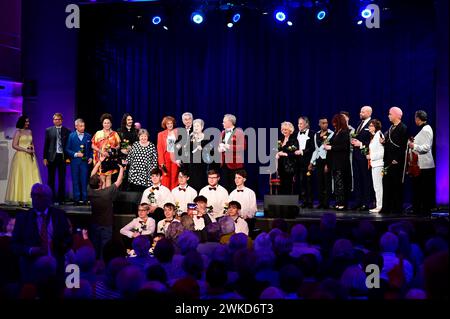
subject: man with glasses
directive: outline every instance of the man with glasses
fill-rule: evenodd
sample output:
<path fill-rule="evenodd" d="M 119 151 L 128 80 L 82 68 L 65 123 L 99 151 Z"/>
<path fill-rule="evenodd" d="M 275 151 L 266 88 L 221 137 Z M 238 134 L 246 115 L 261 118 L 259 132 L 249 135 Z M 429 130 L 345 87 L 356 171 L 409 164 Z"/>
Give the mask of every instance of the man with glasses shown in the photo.
<path fill-rule="evenodd" d="M 228 203 L 228 199 L 229 195 L 226 189 L 222 186 L 218 184 L 220 179 L 219 173 L 215 170 L 209 170 L 208 173 L 208 185 L 201 190 L 199 194 L 207 198 L 207 202 L 212 206 L 212 216 L 217 219 L 223 217 L 226 204 Z"/>

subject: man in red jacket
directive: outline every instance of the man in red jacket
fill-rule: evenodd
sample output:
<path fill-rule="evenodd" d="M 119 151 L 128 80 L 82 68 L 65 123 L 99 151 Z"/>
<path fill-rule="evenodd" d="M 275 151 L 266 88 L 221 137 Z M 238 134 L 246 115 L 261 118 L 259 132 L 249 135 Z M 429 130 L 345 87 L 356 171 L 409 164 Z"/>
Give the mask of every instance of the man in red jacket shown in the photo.
<path fill-rule="evenodd" d="M 236 128 L 236 117 L 231 114 L 225 114 L 223 121 L 224 130 L 221 135 L 221 142 L 219 145 L 218 150 L 221 154 L 221 166 L 222 170 L 221 179 L 223 185 L 229 193 L 235 188 L 234 181 L 235 172 L 240 169 L 243 169 L 244 165 L 244 152 L 246 148 L 246 144 L 244 132 L 241 128 Z"/>

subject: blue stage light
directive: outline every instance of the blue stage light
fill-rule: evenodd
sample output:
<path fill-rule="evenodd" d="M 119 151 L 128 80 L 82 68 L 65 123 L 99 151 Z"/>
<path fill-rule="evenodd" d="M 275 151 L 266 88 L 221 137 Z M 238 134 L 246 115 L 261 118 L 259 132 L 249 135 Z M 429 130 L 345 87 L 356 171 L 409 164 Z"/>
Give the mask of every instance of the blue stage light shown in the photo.
<path fill-rule="evenodd" d="M 203 17 L 202 13 L 198 12 L 194 12 L 193 14 L 192 12 L 191 19 L 192 21 L 197 24 L 201 24 L 204 20 L 204 15 Z"/>
<path fill-rule="evenodd" d="M 233 23 L 236 23 L 240 20 L 241 16 L 239 13 L 235 13 L 232 18 Z"/>
<path fill-rule="evenodd" d="M 154 25 L 158 25 L 162 20 L 160 16 L 155 16 L 152 18 L 152 22 Z"/>
<path fill-rule="evenodd" d="M 327 14 L 325 10 L 320 10 L 317 14 L 317 16 L 316 16 L 319 21 L 323 20 L 326 16 Z"/>
<path fill-rule="evenodd" d="M 361 16 L 366 19 L 370 18 L 372 15 L 372 11 L 369 9 L 366 8 L 361 11 Z"/>
<path fill-rule="evenodd" d="M 285 21 L 287 17 L 287 16 L 285 12 L 281 10 L 276 10 L 274 16 L 275 14 L 275 19 L 281 22 Z"/>

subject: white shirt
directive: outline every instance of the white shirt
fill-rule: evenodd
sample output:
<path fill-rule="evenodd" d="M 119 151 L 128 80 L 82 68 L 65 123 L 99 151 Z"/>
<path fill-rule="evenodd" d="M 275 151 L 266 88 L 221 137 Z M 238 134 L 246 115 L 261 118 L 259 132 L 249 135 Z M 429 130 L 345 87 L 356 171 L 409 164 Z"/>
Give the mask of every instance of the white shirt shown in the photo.
<path fill-rule="evenodd" d="M 193 201 L 197 195 L 197 191 L 188 185 L 183 187 L 179 186 L 173 188 L 171 192 L 175 202 L 174 204 L 178 203 L 179 208 L 180 206 L 180 211 L 185 212 L 187 212 L 187 204 L 189 203 L 193 203 Z M 181 190 L 185 188 L 185 191 Z"/>
<path fill-rule="evenodd" d="M 222 217 L 225 205 L 228 201 L 228 193 L 226 189 L 220 185 L 216 185 L 216 190 L 210 190 L 211 186 L 208 185 L 201 189 L 199 195 L 205 196 L 208 201 L 208 206 L 213 206 L 213 211 L 212 215 L 216 218 Z"/>
<path fill-rule="evenodd" d="M 317 136 L 320 136 L 320 131 L 319 134 L 315 134 L 314 137 L 314 143 L 315 149 L 312 155 L 310 163 L 311 163 L 314 165 L 316 164 L 316 160 L 320 158 L 322 159 L 326 159 L 327 153 L 327 152 L 324 148 L 324 144 L 322 143 L 319 148 L 317 145 Z M 328 135 L 327 139 L 329 140 L 334 134 L 334 132 L 328 129 Z"/>
<path fill-rule="evenodd" d="M 233 129 L 235 128 L 230 128 L 232 129 L 227 129 L 224 137 L 224 143 L 228 143 L 230 138 L 231 138 L 231 137 L 233 133 Z"/>
<path fill-rule="evenodd" d="M 383 135 L 381 131 L 378 131 L 374 136 L 371 141 L 369 145 L 370 157 L 371 163 L 371 167 L 376 168 L 374 167 L 379 167 L 384 165 L 384 145 L 380 143 L 380 139 Z"/>
<path fill-rule="evenodd" d="M 161 233 L 166 234 L 167 230 L 169 226 L 172 222 L 180 222 L 179 220 L 174 218 L 171 222 L 165 220 L 167 219 L 164 219 L 158 222 L 157 227 L 157 229 L 156 233 Z"/>
<path fill-rule="evenodd" d="M 300 132 L 298 133 L 297 138 L 297 139 L 299 143 L 299 149 L 303 151 L 305 149 L 307 141 L 309 138 L 309 129 L 307 129 L 304 134 L 300 134 Z"/>
<path fill-rule="evenodd" d="M 229 196 L 229 201 L 238 201 L 241 205 L 241 211 L 240 216 L 243 218 L 253 218 L 257 210 L 257 205 L 255 192 L 249 188 L 245 187 L 240 190 L 236 189 L 231 192 Z"/>
<path fill-rule="evenodd" d="M 433 131 L 430 125 L 426 124 L 422 129 L 414 138 L 414 150 L 418 155 L 418 164 L 421 169 L 430 169 L 435 167 L 435 165 L 432 153 L 433 135 Z"/>
<path fill-rule="evenodd" d="M 160 186 L 154 186 L 148 188 L 144 191 L 142 196 L 141 203 L 146 203 L 150 204 L 149 196 L 153 188 L 154 187 L 159 187 L 159 189 L 156 189 L 152 191 L 155 195 L 156 202 L 156 206 L 161 207 L 161 208 L 167 203 L 171 203 L 175 204 L 173 196 L 170 190 L 166 187 L 162 185 L 158 185 Z"/>
<path fill-rule="evenodd" d="M 235 219 L 232 217 L 235 222 L 235 233 L 243 233 L 247 235 L 248 235 L 249 231 L 248 225 L 246 221 L 242 218 L 239 216 Z"/>
<path fill-rule="evenodd" d="M 194 226 L 195 231 L 200 231 L 204 229 L 206 225 L 205 224 L 204 218 L 200 217 L 201 218 L 197 218 L 197 216 L 193 216 Z M 216 222 L 216 219 L 209 213 L 207 214 L 213 223 Z"/>
<path fill-rule="evenodd" d="M 144 223 L 143 219 L 142 219 L 138 217 L 136 218 L 135 218 L 129 223 L 123 227 L 120 231 L 121 234 L 130 238 L 134 237 L 133 236 L 134 230 L 138 232 L 142 235 L 151 235 L 154 233 L 155 229 L 155 221 L 152 217 L 148 217 L 146 222 Z"/>

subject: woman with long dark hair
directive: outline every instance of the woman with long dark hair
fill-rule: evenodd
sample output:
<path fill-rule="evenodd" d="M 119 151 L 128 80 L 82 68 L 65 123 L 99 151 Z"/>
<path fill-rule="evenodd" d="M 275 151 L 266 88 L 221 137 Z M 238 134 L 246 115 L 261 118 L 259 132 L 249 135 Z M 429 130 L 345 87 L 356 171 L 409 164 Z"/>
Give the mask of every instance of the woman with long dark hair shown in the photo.
<path fill-rule="evenodd" d="M 347 210 L 348 202 L 351 185 L 350 145 L 350 138 L 349 129 L 345 117 L 341 114 L 336 114 L 331 121 L 335 129 L 335 133 L 330 139 L 329 144 L 324 145 L 324 149 L 328 151 L 327 158 L 328 165 L 330 165 L 334 183 L 334 191 L 336 202 L 335 208 L 339 211 Z"/>
<path fill-rule="evenodd" d="M 31 187 L 36 183 L 41 183 L 41 178 L 36 159 L 33 141 L 32 132 L 30 129 L 30 123 L 29 119 L 26 115 L 22 115 L 18 120 L 16 124 L 17 130 L 14 135 L 12 146 L 16 151 L 12 160 L 6 193 L 5 200 L 7 204 L 23 206 L 31 206 Z"/>

